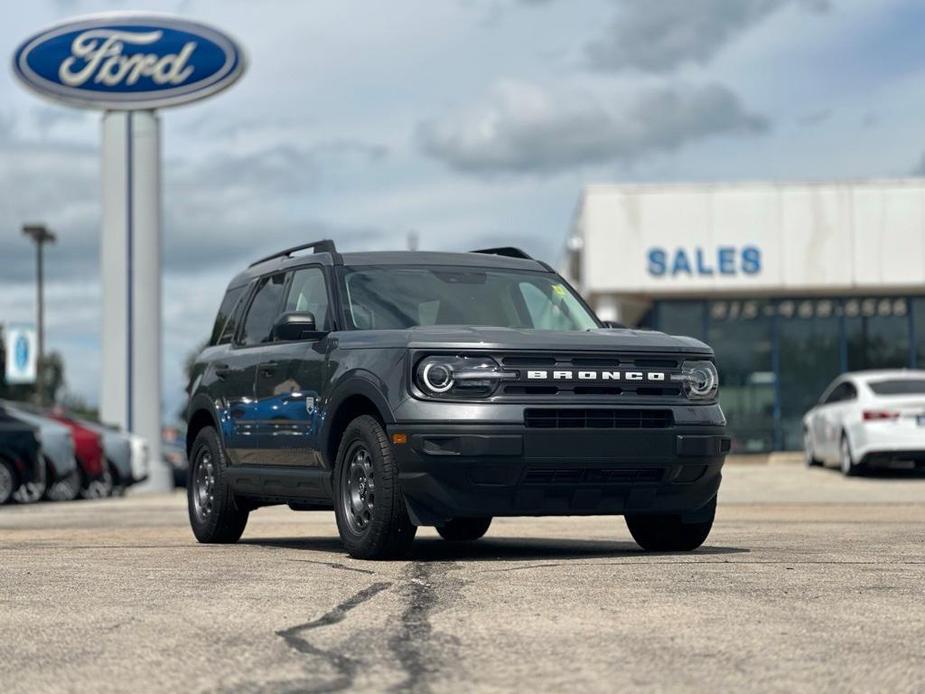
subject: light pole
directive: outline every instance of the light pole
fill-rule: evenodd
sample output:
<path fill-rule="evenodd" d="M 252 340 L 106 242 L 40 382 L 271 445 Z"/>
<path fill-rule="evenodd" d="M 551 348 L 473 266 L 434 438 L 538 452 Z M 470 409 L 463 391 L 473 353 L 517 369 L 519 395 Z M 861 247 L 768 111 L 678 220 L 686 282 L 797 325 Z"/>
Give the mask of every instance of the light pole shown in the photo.
<path fill-rule="evenodd" d="M 37 338 L 38 346 L 36 378 L 36 392 L 39 405 L 45 405 L 44 375 L 43 371 L 44 361 L 44 287 L 43 248 L 46 243 L 52 243 L 56 242 L 56 236 L 43 224 L 25 224 L 22 230 L 24 235 L 29 236 L 36 245 L 37 253 Z"/>

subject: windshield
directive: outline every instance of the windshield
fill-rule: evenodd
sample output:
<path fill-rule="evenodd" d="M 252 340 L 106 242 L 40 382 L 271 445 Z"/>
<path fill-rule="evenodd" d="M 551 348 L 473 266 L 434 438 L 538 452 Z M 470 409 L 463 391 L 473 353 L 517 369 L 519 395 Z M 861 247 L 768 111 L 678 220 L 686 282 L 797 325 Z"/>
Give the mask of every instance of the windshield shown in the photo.
<path fill-rule="evenodd" d="M 569 288 L 556 275 L 528 272 L 442 267 L 389 267 L 345 268 L 343 272 L 348 319 L 356 329 L 404 329 L 419 326 L 444 325 L 485 326 L 564 331 L 580 331 L 597 328 L 599 324 Z"/>
<path fill-rule="evenodd" d="M 868 384 L 871 390 L 877 395 L 883 396 L 894 395 L 925 395 L 925 379 L 900 379 L 895 380 L 885 380 L 870 382 Z"/>

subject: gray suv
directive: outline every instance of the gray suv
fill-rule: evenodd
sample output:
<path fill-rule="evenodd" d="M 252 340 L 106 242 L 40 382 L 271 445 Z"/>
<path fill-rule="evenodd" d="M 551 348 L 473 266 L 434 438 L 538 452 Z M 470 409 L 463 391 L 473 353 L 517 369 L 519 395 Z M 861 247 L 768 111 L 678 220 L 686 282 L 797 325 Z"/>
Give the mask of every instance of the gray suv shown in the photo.
<path fill-rule="evenodd" d="M 188 391 L 189 518 L 200 542 L 234 542 L 242 535 L 249 513 L 262 506 L 284 504 L 295 510 L 334 510 L 342 540 L 352 557 L 381 558 L 400 556 L 411 546 L 417 526 L 434 526 L 447 541 L 471 541 L 483 536 L 495 516 L 623 515 L 634 538 L 645 550 L 688 551 L 702 545 L 712 527 L 723 462 L 730 443 L 717 397 L 718 377 L 711 348 L 696 339 L 604 326 L 574 290 L 547 265 L 512 247 L 464 253 L 397 252 L 339 253 L 330 240 L 289 249 L 255 263 L 230 281 L 208 344 L 196 361 Z"/>

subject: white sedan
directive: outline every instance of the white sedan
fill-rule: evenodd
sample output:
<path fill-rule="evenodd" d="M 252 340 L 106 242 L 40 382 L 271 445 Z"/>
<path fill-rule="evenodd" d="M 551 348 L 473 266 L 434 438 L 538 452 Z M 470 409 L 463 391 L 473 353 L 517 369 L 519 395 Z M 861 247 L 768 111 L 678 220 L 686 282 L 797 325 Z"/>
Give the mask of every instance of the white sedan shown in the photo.
<path fill-rule="evenodd" d="M 858 474 L 864 467 L 897 467 L 908 468 L 925 465 L 925 370 L 880 370 L 849 373 L 837 377 L 824 392 L 819 401 L 803 418 L 804 450 L 807 465 L 837 464 L 845 475 Z"/>

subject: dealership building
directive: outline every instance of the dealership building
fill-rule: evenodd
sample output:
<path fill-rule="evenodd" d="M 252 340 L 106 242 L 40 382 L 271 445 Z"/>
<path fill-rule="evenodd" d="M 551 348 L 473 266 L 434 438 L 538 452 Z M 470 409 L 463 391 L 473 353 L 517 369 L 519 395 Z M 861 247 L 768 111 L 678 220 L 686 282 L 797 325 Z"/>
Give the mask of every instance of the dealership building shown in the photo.
<path fill-rule="evenodd" d="M 847 370 L 925 366 L 925 179 L 848 182 L 643 185 L 591 185 L 584 190 L 567 243 L 564 274 L 577 286 L 603 319 L 697 337 L 714 347 L 721 376 L 721 399 L 737 451 L 795 450 L 801 447 L 801 418 L 835 376 Z"/>

